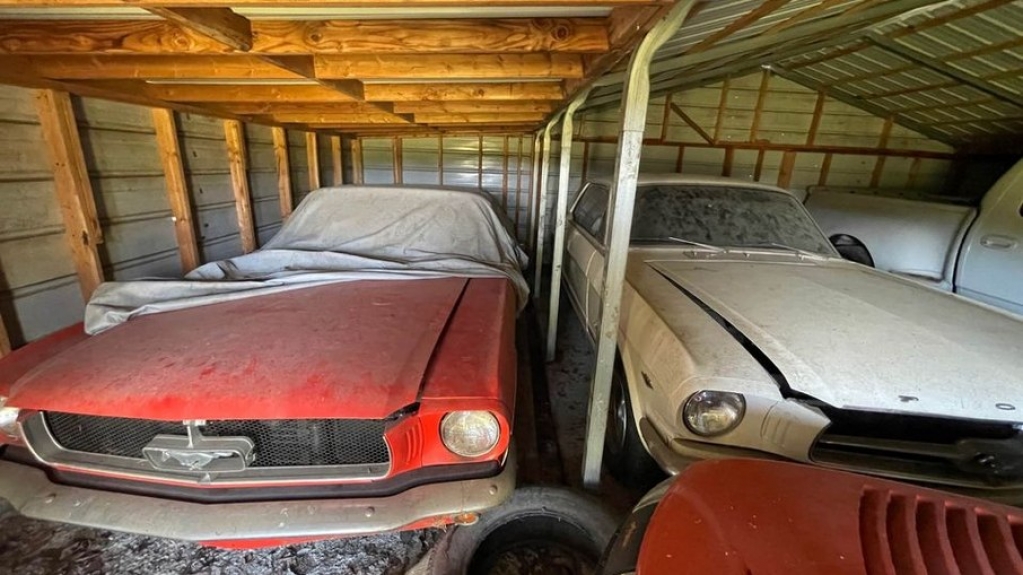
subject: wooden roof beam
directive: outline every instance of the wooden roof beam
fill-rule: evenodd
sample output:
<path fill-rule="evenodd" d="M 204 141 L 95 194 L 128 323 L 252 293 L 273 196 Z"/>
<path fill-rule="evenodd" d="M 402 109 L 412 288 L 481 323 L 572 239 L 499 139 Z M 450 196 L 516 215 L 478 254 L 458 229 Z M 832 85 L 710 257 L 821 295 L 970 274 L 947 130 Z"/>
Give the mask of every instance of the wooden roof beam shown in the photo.
<path fill-rule="evenodd" d="M 545 113 L 506 113 L 484 114 L 434 114 L 424 113 L 415 115 L 416 123 L 433 124 L 447 124 L 464 123 L 468 124 L 483 123 L 500 123 L 504 124 L 519 123 L 537 123 L 544 119 Z"/>
<path fill-rule="evenodd" d="M 229 8 L 223 7 L 219 8 L 157 7 L 149 7 L 147 11 L 213 39 L 239 51 L 245 52 L 251 49 L 253 44 L 253 35 L 251 23 L 248 19 L 235 13 Z"/>
<path fill-rule="evenodd" d="M 347 123 L 367 125 L 384 124 L 408 124 L 408 121 L 401 117 L 392 114 L 374 113 L 285 113 L 271 112 L 268 116 L 255 118 L 261 120 L 282 123 L 318 124 L 325 123 L 332 124 Z"/>
<path fill-rule="evenodd" d="M 0 68 L 12 70 L 29 70 L 35 75 L 55 79 L 78 80 L 128 79 L 180 80 L 184 79 L 203 80 L 297 79 L 303 76 L 266 61 L 257 56 L 243 55 L 187 55 L 177 56 L 155 55 L 48 55 L 34 56 L 8 55 L 0 56 Z"/>
<path fill-rule="evenodd" d="M 249 53 L 268 55 L 309 54 L 424 54 L 525 53 L 544 52 L 601 53 L 609 50 L 608 25 L 604 18 L 580 18 L 508 19 L 343 20 L 299 21 L 258 20 L 252 22 L 252 44 Z M 129 20 L 0 20 L 0 54 L 77 54 L 88 53 L 111 54 L 226 54 L 240 51 L 188 26 L 169 21 Z"/>
<path fill-rule="evenodd" d="M 543 82 L 527 83 L 440 84 L 366 84 L 366 101 L 409 102 L 442 101 L 451 100 L 455 101 L 560 100 L 565 96 L 560 84 L 553 82 Z"/>
<path fill-rule="evenodd" d="M 427 54 L 403 55 L 316 55 L 313 59 L 316 77 L 323 79 L 383 79 L 406 78 L 429 79 L 463 79 L 578 78 L 583 76 L 582 57 L 577 54 L 539 52 L 526 54 L 465 54 L 449 55 Z"/>
<path fill-rule="evenodd" d="M 411 114 L 422 113 L 529 113 L 546 113 L 552 111 L 556 105 L 556 101 L 470 101 L 466 102 L 460 101 L 428 101 L 426 102 L 398 102 L 394 104 L 394 112 L 399 113 Z"/>

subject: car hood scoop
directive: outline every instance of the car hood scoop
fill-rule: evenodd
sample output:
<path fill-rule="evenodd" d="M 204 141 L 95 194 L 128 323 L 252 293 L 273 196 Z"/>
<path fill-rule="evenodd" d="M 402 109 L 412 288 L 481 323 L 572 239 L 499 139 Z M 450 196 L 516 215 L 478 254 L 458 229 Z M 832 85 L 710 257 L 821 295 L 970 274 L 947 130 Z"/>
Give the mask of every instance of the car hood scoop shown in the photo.
<path fill-rule="evenodd" d="M 383 418 L 416 401 L 433 353 L 468 281 L 463 278 L 342 282 L 135 318 L 120 326 L 91 337 L 24 374 L 11 388 L 10 404 L 22 408 L 119 417 L 173 420 L 208 419 L 242 419 Z"/>
<path fill-rule="evenodd" d="M 763 353 L 781 373 L 789 388 L 840 408 L 874 410 L 1003 421 L 1023 421 L 1023 323 L 1010 316 L 869 268 L 838 261 L 808 264 L 702 260 L 698 261 L 647 261 L 654 268 L 731 325 Z"/>

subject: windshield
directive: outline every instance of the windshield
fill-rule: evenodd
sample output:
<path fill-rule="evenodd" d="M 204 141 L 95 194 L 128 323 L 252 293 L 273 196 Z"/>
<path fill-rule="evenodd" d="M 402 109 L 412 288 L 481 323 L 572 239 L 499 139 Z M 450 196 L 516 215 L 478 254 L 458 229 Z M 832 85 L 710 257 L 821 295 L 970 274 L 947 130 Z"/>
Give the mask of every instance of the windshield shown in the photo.
<path fill-rule="evenodd" d="M 826 255 L 834 255 L 833 248 L 802 206 L 788 194 L 763 189 L 716 185 L 712 186 L 667 184 L 642 186 L 637 192 L 632 232 L 632 243 L 682 243 L 720 247 L 758 247 L 791 248 Z"/>

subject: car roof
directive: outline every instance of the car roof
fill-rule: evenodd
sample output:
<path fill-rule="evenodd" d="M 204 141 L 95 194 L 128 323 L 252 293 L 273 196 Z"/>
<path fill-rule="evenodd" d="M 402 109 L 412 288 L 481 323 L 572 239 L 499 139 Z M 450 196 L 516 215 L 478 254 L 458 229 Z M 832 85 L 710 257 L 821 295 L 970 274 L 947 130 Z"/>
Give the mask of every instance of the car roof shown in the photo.
<path fill-rule="evenodd" d="M 742 179 L 717 176 L 690 174 L 664 173 L 656 173 L 652 174 L 639 174 L 638 185 L 642 186 L 662 184 L 678 184 L 712 186 L 730 186 L 779 192 L 795 196 L 792 192 L 776 186 Z M 590 177 L 588 181 L 611 186 L 612 176 Z"/>

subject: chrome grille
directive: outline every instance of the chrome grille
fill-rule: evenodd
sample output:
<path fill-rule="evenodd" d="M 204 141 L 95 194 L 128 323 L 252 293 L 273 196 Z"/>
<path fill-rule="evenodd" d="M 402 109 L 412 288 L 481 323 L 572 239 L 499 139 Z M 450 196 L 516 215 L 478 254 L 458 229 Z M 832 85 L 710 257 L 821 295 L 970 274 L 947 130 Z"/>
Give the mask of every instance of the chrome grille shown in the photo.
<path fill-rule="evenodd" d="M 251 467 L 279 467 L 383 464 L 389 463 L 389 451 L 383 436 L 386 420 L 331 419 L 285 420 L 211 420 L 201 427 L 202 433 L 210 437 L 240 436 L 249 438 L 254 442 L 256 457 Z M 45 415 L 46 424 L 55 440 L 63 449 L 85 453 L 143 459 L 142 449 L 157 435 L 187 435 L 185 426 L 180 423 L 128 418 L 89 416 L 48 411 Z"/>

